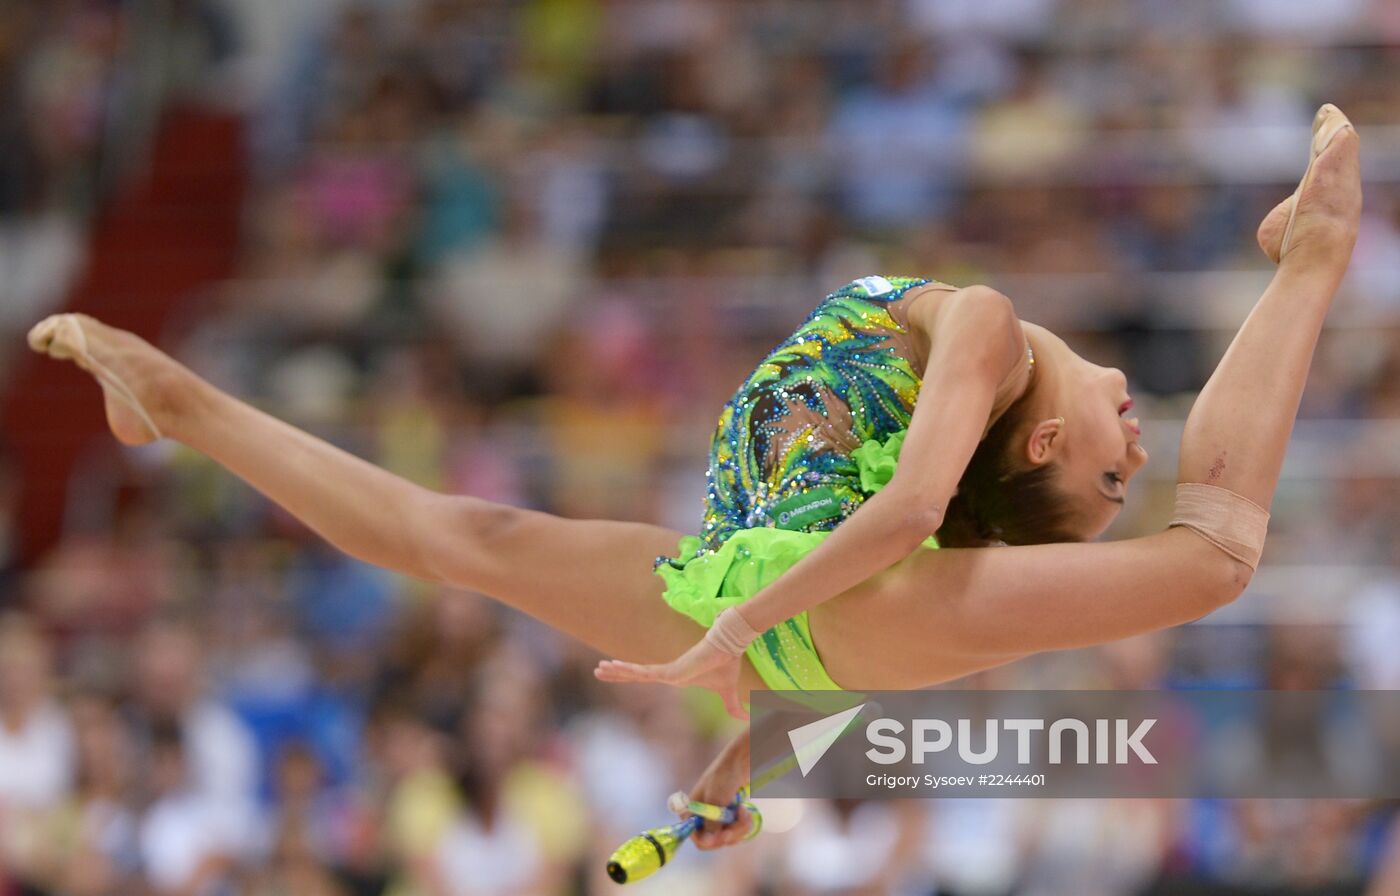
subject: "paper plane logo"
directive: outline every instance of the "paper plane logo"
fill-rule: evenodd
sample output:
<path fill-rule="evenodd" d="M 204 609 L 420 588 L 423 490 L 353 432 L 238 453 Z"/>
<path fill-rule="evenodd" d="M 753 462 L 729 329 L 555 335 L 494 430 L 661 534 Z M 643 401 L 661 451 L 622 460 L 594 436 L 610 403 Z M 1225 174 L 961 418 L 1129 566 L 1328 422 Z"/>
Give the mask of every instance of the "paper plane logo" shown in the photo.
<path fill-rule="evenodd" d="M 861 704 L 852 708 L 788 731 L 788 735 L 803 778 L 810 772 L 867 704 Z"/>

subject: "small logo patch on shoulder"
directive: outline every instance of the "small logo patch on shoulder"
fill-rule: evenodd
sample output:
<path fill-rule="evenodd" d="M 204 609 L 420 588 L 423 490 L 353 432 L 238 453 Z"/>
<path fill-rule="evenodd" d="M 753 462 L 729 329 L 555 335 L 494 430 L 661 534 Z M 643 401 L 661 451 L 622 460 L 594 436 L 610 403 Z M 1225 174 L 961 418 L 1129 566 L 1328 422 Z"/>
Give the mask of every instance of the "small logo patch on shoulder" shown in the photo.
<path fill-rule="evenodd" d="M 855 281 L 856 285 L 860 286 L 866 291 L 869 296 L 879 296 L 894 291 L 895 287 L 889 280 L 881 276 L 870 276 Z"/>

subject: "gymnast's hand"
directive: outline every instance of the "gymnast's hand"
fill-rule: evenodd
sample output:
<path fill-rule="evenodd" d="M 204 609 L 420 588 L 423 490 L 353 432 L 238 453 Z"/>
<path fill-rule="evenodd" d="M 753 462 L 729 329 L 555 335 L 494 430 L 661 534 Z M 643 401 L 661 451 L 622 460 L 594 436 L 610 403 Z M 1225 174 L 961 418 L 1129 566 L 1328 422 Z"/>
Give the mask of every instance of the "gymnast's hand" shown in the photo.
<path fill-rule="evenodd" d="M 680 687 L 689 686 L 705 687 L 717 693 L 723 700 L 727 710 L 734 718 L 747 720 L 748 716 L 739 698 L 739 684 L 743 658 L 726 653 L 703 638 L 676 660 L 663 664 L 645 665 L 605 659 L 595 668 L 595 676 L 601 680 L 611 682 L 658 682 Z"/>
<path fill-rule="evenodd" d="M 729 805 L 736 793 L 750 781 L 748 730 L 744 730 L 734 738 L 706 769 L 689 793 L 689 798 L 717 805 Z M 741 805 L 736 820 L 728 825 L 706 820 L 704 827 L 693 836 L 692 841 L 696 847 L 702 850 L 716 849 L 737 844 L 748 837 L 753 825 L 753 818 L 750 812 Z"/>

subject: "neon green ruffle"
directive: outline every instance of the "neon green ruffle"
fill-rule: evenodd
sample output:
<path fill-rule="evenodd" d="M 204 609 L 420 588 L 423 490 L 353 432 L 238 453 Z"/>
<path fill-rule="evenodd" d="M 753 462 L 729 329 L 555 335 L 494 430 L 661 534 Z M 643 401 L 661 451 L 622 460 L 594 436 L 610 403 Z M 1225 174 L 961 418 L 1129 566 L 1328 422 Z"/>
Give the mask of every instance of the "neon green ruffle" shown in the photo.
<path fill-rule="evenodd" d="M 705 552 L 700 539 L 691 535 L 681 539 L 675 560 L 663 560 L 655 570 L 666 583 L 665 600 L 674 609 L 708 628 L 723 609 L 744 603 L 792 567 L 831 534 L 826 531 L 807 532 L 770 528 L 739 530 L 715 551 Z M 747 655 L 767 686 L 776 690 L 840 690 L 827 674 L 814 647 L 805 611 L 767 631 L 747 647 Z M 851 454 L 859 469 L 861 490 L 872 496 L 891 481 L 905 436 L 902 430 L 883 442 L 869 440 Z M 930 549 L 939 547 L 932 536 L 923 544 Z"/>
<path fill-rule="evenodd" d="M 883 442 L 875 440 L 868 440 L 852 452 L 852 458 L 857 463 L 861 490 L 871 495 L 881 490 L 893 477 L 900 455 L 907 430 L 902 430 L 895 433 Z"/>

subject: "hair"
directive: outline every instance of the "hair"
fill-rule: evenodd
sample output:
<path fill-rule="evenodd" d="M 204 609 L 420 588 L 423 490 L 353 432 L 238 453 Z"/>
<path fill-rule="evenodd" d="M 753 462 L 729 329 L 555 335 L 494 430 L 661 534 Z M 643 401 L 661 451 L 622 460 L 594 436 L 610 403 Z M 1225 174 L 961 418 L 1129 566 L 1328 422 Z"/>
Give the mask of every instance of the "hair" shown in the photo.
<path fill-rule="evenodd" d="M 962 476 L 937 534 L 940 544 L 950 547 L 978 547 L 996 544 L 1021 545 L 1084 541 L 1073 525 L 1076 518 L 1074 500 L 1057 486 L 1058 470 L 1052 463 L 1033 465 L 1017 460 L 1017 446 L 1029 408 L 1024 395 L 1000 416 L 977 447 Z"/>

